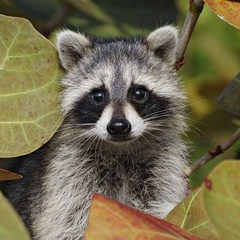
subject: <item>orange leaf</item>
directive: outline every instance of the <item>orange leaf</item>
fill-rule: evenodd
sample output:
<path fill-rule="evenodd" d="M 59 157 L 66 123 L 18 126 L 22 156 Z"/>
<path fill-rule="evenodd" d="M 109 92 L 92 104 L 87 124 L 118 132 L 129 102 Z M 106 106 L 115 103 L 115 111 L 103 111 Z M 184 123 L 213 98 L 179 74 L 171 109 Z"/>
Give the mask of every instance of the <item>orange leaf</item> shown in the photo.
<path fill-rule="evenodd" d="M 98 194 L 95 194 L 92 199 L 92 203 L 90 209 L 89 221 L 88 228 L 85 235 L 86 240 L 91 240 L 95 239 L 102 240 L 161 240 L 199 240 L 201 239 L 172 224 L 137 210 L 129 207 L 110 199 L 104 197 Z"/>
<path fill-rule="evenodd" d="M 240 2 L 236 0 L 204 0 L 204 1 L 220 18 L 239 29 L 240 29 Z"/>

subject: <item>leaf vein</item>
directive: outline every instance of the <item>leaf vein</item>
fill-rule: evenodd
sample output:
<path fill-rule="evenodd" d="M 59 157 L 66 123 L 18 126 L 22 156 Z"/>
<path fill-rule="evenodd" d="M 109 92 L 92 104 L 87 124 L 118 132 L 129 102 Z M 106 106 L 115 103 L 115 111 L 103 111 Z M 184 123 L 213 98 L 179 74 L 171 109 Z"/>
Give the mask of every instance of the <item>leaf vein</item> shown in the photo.
<path fill-rule="evenodd" d="M 23 95 L 38 91 L 39 90 L 45 88 L 50 85 L 54 82 L 56 81 L 56 77 L 57 73 L 56 75 L 57 71 L 55 74 L 55 75 L 52 80 L 41 86 L 37 88 L 32 89 L 27 91 L 18 92 L 5 94 L 1 94 L 0 97 L 1 98 L 6 97 L 10 97 L 19 95 Z"/>
<path fill-rule="evenodd" d="M 201 189 L 200 187 L 199 190 L 195 192 L 188 206 L 184 217 L 182 223 L 180 227 L 183 228 L 185 224 L 187 217 L 188 213 L 190 210 L 190 208 L 196 196 L 199 192 Z"/>
<path fill-rule="evenodd" d="M 14 43 L 20 32 L 21 26 L 19 26 L 15 36 L 14 36 L 12 41 L 10 45 L 7 49 L 6 55 L 4 59 L 3 60 L 3 61 L 0 65 L 0 70 L 4 68 L 6 62 L 9 58 L 9 52 L 11 49 Z M 2 38 L 1 41 L 3 42 Z M 6 46 L 5 43 L 4 45 Z"/>

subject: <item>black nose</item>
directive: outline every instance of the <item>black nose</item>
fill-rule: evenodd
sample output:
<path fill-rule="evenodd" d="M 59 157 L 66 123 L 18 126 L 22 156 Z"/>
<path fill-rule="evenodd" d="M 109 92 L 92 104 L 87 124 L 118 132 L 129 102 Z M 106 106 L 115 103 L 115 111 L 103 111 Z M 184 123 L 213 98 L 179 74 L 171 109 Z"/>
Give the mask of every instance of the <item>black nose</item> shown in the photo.
<path fill-rule="evenodd" d="M 131 126 L 130 122 L 126 119 L 122 118 L 124 119 L 113 119 L 109 122 L 107 126 L 107 132 L 108 130 L 109 134 L 114 135 L 121 135 L 125 134 L 124 135 L 128 134 L 131 130 Z"/>

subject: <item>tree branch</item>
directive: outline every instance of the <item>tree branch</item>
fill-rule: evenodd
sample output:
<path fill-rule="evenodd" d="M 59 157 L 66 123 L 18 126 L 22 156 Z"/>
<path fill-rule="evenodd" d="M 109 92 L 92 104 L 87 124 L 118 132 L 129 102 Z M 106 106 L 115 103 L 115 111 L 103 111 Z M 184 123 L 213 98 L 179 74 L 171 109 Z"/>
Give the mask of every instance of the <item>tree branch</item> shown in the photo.
<path fill-rule="evenodd" d="M 220 154 L 224 152 L 232 146 L 236 141 L 240 139 L 240 128 L 238 128 L 238 130 L 229 138 L 220 145 L 218 145 L 210 150 L 198 160 L 189 167 L 184 172 L 186 176 L 189 176 L 198 169 L 214 158 Z"/>
<path fill-rule="evenodd" d="M 189 10 L 184 23 L 180 36 L 180 40 L 179 40 L 177 52 L 177 57 L 176 68 L 179 69 L 185 63 L 184 60 L 184 54 L 186 50 L 188 44 L 198 19 L 203 9 L 204 4 L 203 0 L 190 0 L 189 3 Z"/>
<path fill-rule="evenodd" d="M 74 7 L 70 4 L 67 2 L 63 1 L 61 8 L 47 21 L 45 25 L 41 30 L 40 32 L 46 37 L 61 23 L 71 14 L 74 9 Z"/>

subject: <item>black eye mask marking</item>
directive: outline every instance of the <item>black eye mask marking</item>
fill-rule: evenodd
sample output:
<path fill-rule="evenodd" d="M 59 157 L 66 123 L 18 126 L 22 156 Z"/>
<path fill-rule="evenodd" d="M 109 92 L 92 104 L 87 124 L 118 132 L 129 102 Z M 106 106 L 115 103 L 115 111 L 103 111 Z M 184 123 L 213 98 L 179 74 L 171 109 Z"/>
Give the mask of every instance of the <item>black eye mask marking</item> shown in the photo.
<path fill-rule="evenodd" d="M 104 87 L 100 87 L 102 88 L 93 89 L 90 93 L 87 94 L 77 102 L 76 103 L 71 113 L 77 123 L 96 123 L 99 119 L 104 109 L 107 105 L 109 102 L 109 95 L 107 91 Z"/>
<path fill-rule="evenodd" d="M 137 85 L 132 85 L 129 90 L 127 98 L 129 102 L 133 105 L 136 110 L 141 117 L 147 119 L 149 116 L 149 120 L 157 120 L 171 116 L 171 104 L 169 100 L 165 97 L 159 96 L 152 92 L 148 90 L 145 86 Z M 94 89 L 77 102 L 75 104 L 74 109 L 70 112 L 75 122 L 80 123 L 96 123 L 101 116 L 103 111 L 110 101 L 109 93 L 103 85 L 102 87 Z"/>
<path fill-rule="evenodd" d="M 138 113 L 142 118 L 146 118 L 149 117 L 149 119 L 156 120 L 168 117 L 171 112 L 170 107 L 171 104 L 169 100 L 165 97 L 156 95 L 151 91 L 149 91 L 146 87 L 139 85 L 132 85 L 129 90 L 128 94 L 128 98 L 130 102 L 135 108 Z"/>

